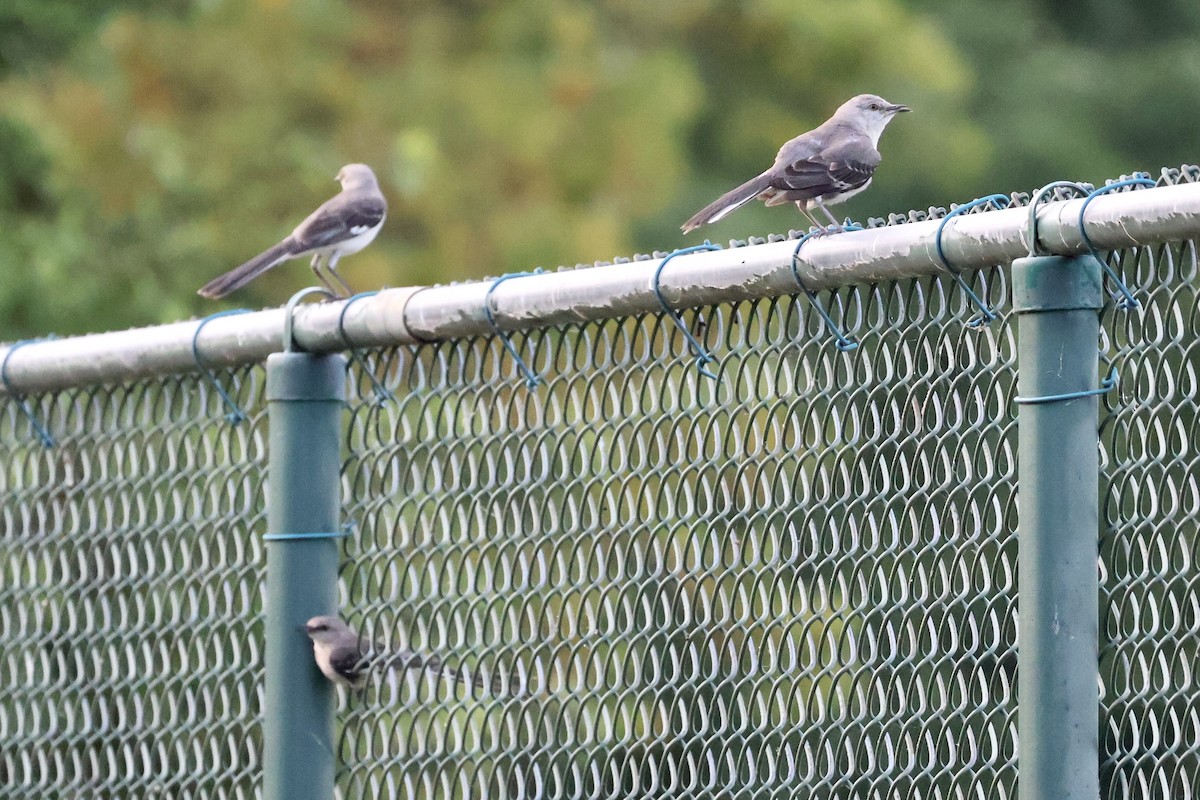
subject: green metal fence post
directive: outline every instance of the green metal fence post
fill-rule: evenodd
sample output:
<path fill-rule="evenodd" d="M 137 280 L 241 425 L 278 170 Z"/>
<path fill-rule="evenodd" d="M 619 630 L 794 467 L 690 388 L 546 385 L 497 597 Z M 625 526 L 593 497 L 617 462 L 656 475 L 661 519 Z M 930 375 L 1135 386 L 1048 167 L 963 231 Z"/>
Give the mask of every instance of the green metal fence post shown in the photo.
<path fill-rule="evenodd" d="M 1019 319 L 1018 392 L 1021 399 L 1018 414 L 1019 612 L 1019 797 L 1023 800 L 1095 800 L 1099 795 L 1098 738 L 1098 521 L 1099 481 L 1097 396 L 1029 402 L 1098 387 L 1098 309 L 1102 306 L 1103 292 L 1100 263 L 1093 258 L 1029 257 L 1013 262 L 1013 307 Z"/>
<path fill-rule="evenodd" d="M 270 426 L 267 573 L 263 789 L 265 800 L 329 800 L 333 795 L 334 756 L 332 740 L 334 689 L 315 668 L 310 640 L 299 628 L 307 618 L 336 611 L 340 503 L 341 423 L 345 390 L 345 359 L 339 355 L 315 356 L 302 353 L 279 353 L 267 358 L 267 394 Z"/>

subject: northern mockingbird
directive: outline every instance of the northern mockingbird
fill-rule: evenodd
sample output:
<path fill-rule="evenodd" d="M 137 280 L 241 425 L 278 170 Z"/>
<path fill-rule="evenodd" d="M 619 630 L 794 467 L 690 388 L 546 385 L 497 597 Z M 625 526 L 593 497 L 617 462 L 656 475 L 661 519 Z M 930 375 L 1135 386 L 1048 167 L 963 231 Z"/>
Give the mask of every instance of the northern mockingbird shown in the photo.
<path fill-rule="evenodd" d="M 782 146 L 771 168 L 718 198 L 683 224 L 682 231 L 687 233 L 706 223 L 716 222 L 751 200 L 760 197 L 768 207 L 793 201 L 803 214 L 818 228 L 824 227 L 809 211 L 818 207 L 839 231 L 842 227 L 825 207 L 845 200 L 866 189 L 881 158 L 877 148 L 879 139 L 886 126 L 897 113 L 909 111 L 907 106 L 890 103 L 877 95 L 863 94 L 851 99 L 838 108 L 832 117 L 818 127 L 789 141 Z"/>
<path fill-rule="evenodd" d="M 362 690 L 366 685 L 369 673 L 373 667 L 381 665 L 389 669 L 421 671 L 460 683 L 471 683 L 480 690 L 487 685 L 478 673 L 472 680 L 464 672 L 446 666 L 435 656 L 402 649 L 390 652 L 381 646 L 363 639 L 338 616 L 327 615 L 310 618 L 301 628 L 312 639 L 315 661 L 321 672 L 332 682 L 356 690 Z M 509 689 L 497 674 L 489 686 L 497 697 Z"/>
<path fill-rule="evenodd" d="M 311 267 L 319 280 L 336 296 L 348 296 L 354 292 L 335 270 L 340 257 L 358 252 L 372 242 L 382 226 L 386 215 L 387 205 L 372 170 L 364 164 L 350 164 L 341 168 L 336 178 L 342 184 L 342 191 L 321 206 L 294 229 L 291 235 L 251 260 L 211 281 L 197 291 L 201 296 L 212 299 L 221 298 L 245 285 L 276 265 L 291 259 L 312 256 Z M 335 287 L 321 270 L 322 262 L 329 276 L 336 280 L 340 287 Z"/>

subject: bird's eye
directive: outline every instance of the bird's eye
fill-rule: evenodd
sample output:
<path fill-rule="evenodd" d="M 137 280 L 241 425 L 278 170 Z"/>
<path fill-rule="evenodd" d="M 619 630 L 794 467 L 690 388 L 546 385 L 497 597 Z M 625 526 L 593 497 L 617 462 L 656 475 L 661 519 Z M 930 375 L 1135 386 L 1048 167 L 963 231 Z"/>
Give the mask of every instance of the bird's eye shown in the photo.
<path fill-rule="evenodd" d="M 876 110 L 876 111 L 880 109 L 880 107 L 877 103 L 873 103 L 869 105 L 871 110 Z"/>

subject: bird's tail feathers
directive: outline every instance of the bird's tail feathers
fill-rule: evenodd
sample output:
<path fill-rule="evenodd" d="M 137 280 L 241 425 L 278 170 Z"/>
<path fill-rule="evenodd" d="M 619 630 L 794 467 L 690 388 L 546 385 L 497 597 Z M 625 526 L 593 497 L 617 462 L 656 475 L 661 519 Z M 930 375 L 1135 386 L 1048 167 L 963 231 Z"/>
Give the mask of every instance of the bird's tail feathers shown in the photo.
<path fill-rule="evenodd" d="M 493 672 L 490 679 L 477 667 L 469 671 L 463 669 L 461 665 L 456 667 L 449 665 L 435 655 L 402 649 L 389 654 L 383 662 L 388 672 L 420 671 L 429 676 L 464 685 L 469 685 L 482 692 L 489 691 L 493 697 L 518 696 L 522 693 L 522 686 L 515 671 L 506 679 L 499 669 Z"/>
<path fill-rule="evenodd" d="M 425 655 L 423 665 L 428 670 L 435 672 L 444 679 L 464 685 L 470 685 L 481 691 L 489 691 L 495 697 L 501 697 L 520 694 L 520 686 L 516 679 L 515 672 L 507 681 L 499 670 L 494 671 L 489 681 L 482 670 L 477 667 L 469 671 L 465 670 L 461 667 L 450 667 L 435 657 Z"/>
<path fill-rule="evenodd" d="M 470 684 L 480 691 L 489 691 L 493 697 L 518 696 L 521 692 L 520 684 L 515 673 L 507 680 L 499 670 L 493 671 L 490 681 L 478 667 L 469 673 L 460 668 L 444 667 L 441 673 L 444 677 L 464 685 Z"/>
<path fill-rule="evenodd" d="M 743 205 L 752 200 L 769 187 L 770 176 L 765 172 L 724 194 L 702 209 L 681 226 L 684 233 L 688 233 L 703 224 L 716 222 Z"/>
<path fill-rule="evenodd" d="M 198 290 L 198 294 L 209 299 L 219 299 L 244 286 L 266 271 L 296 255 L 296 241 L 290 236 L 276 245 L 236 268 L 217 277 Z"/>

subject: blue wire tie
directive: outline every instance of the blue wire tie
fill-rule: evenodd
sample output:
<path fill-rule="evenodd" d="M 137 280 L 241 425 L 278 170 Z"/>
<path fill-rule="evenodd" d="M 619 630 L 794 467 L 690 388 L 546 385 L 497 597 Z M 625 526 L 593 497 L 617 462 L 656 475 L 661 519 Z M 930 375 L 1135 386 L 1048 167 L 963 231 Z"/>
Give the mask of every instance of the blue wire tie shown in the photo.
<path fill-rule="evenodd" d="M 344 530 L 336 532 L 316 532 L 264 534 L 263 541 L 288 541 L 309 540 L 332 539 L 345 538 L 351 535 L 349 531 Z"/>
<path fill-rule="evenodd" d="M 484 300 L 484 310 L 486 318 L 495 335 L 499 337 L 506 349 L 514 359 L 525 378 L 526 387 L 534 390 L 541 382 L 539 376 L 528 366 L 512 343 L 509 335 L 498 327 L 491 304 L 491 296 L 495 289 L 503 282 L 511 279 L 531 276 L 544 273 L 540 267 L 532 271 L 509 273 L 496 278 L 486 292 Z"/>
<path fill-rule="evenodd" d="M 1101 257 L 1091 240 L 1087 232 L 1084 220 L 1084 215 L 1088 206 L 1092 200 L 1101 195 L 1121 188 L 1137 185 L 1141 186 L 1152 187 L 1156 185 L 1155 181 L 1146 176 L 1140 176 L 1118 181 L 1097 189 L 1088 194 L 1084 201 L 1080 211 L 1079 220 L 1079 228 L 1081 236 L 1091 255 L 1097 259 L 1122 298 L 1117 303 L 1117 308 L 1128 311 L 1139 306 L 1139 302 L 1105 259 Z"/>
<path fill-rule="evenodd" d="M 1104 352 L 1100 352 L 1100 359 L 1109 365 L 1109 374 L 1101 381 L 1101 385 L 1097 388 L 1053 395 L 1034 397 L 1015 397 L 1016 404 L 1040 404 L 1066 401 L 1105 394 L 1117 387 L 1119 378 L 1117 368 Z"/>
<path fill-rule="evenodd" d="M 840 231 L 834 231 L 824 228 L 812 230 L 800 237 L 793 252 L 791 266 L 794 277 L 800 288 L 804 291 L 813 307 L 821 317 L 829 331 L 834 335 L 836 348 L 842 352 L 848 352 L 858 347 L 858 343 L 848 338 L 841 330 L 821 303 L 816 292 L 809 289 L 804 282 L 799 271 L 799 254 L 802 247 L 809 239 L 845 231 L 859 231 L 864 229 L 859 225 L 851 223 L 851 226 L 842 226 Z"/>
<path fill-rule="evenodd" d="M 370 369 L 366 362 L 356 350 L 350 341 L 344 327 L 347 310 L 355 302 L 361 299 L 377 295 L 379 291 L 369 291 L 352 295 L 346 299 L 340 313 L 338 323 L 338 332 L 349 353 L 348 369 L 352 363 L 356 363 L 367 376 L 378 406 L 394 398 L 394 394 L 384 386 Z"/>
<path fill-rule="evenodd" d="M 284 307 L 285 319 L 284 317 L 282 347 L 284 353 L 292 353 L 297 351 L 296 343 L 294 337 L 294 314 L 301 300 L 309 295 L 318 294 L 324 295 L 327 300 L 338 300 L 343 299 L 326 288 L 313 286 L 302 289 L 295 293 L 287 302 Z"/>
<path fill-rule="evenodd" d="M 327 531 L 309 532 L 292 532 L 268 533 L 263 535 L 263 540 L 268 542 L 273 541 L 298 541 L 345 538 L 352 536 L 357 527 L 352 519 L 346 523 L 340 531 L 332 532 Z"/>
<path fill-rule="evenodd" d="M 951 264 L 944 251 L 942 239 L 947 223 L 956 216 L 967 213 L 973 209 L 986 204 L 995 204 L 998 211 L 1009 206 L 1009 198 L 1002 194 L 992 194 L 959 206 L 948 213 L 943 217 L 937 229 L 935 242 L 937 254 L 945 269 L 950 273 L 957 284 L 979 310 L 978 314 L 966 322 L 967 327 L 976 328 L 996 320 L 998 316 L 971 288 L 958 270 Z"/>
<path fill-rule="evenodd" d="M 706 240 L 704 243 L 675 250 L 661 260 L 653 276 L 652 288 L 663 310 L 672 320 L 683 335 L 691 351 L 697 354 L 695 365 L 699 373 L 714 380 L 719 378 L 705 366 L 716 361 L 715 357 L 705 349 L 691 332 L 677 311 L 670 307 L 661 290 L 660 282 L 662 272 L 667 263 L 677 256 L 691 253 L 720 250 L 721 247 Z"/>
<path fill-rule="evenodd" d="M 247 416 L 227 392 L 211 369 L 203 360 L 199 352 L 198 343 L 199 336 L 203 328 L 212 320 L 223 317 L 247 313 L 251 309 L 231 309 L 212 314 L 202 319 L 194 330 L 191 346 L 194 361 L 197 366 L 216 390 L 224 403 L 230 410 L 226 415 L 226 419 L 231 425 L 236 425 L 247 419 Z"/>
<path fill-rule="evenodd" d="M 51 340 L 57 337 L 50 336 L 39 339 L 20 340 L 10 345 L 0 366 L 0 382 L 2 382 L 6 392 L 17 404 L 18 408 L 29 422 L 33 430 L 45 448 L 51 448 L 56 445 L 56 441 L 45 426 L 38 419 L 23 393 L 19 392 L 12 383 L 8 371 L 8 362 L 14 352 L 21 347 L 38 342 Z"/>
<path fill-rule="evenodd" d="M 1028 256 L 1033 257 L 1047 254 L 1039 252 L 1037 231 L 1038 227 L 1037 210 L 1040 205 L 1047 200 L 1047 195 L 1060 188 L 1070 188 L 1079 194 L 1087 196 L 1089 189 L 1077 182 L 1061 180 L 1049 183 L 1042 187 L 1034 193 L 1028 207 L 1029 211 L 1027 231 L 1029 235 Z"/>

